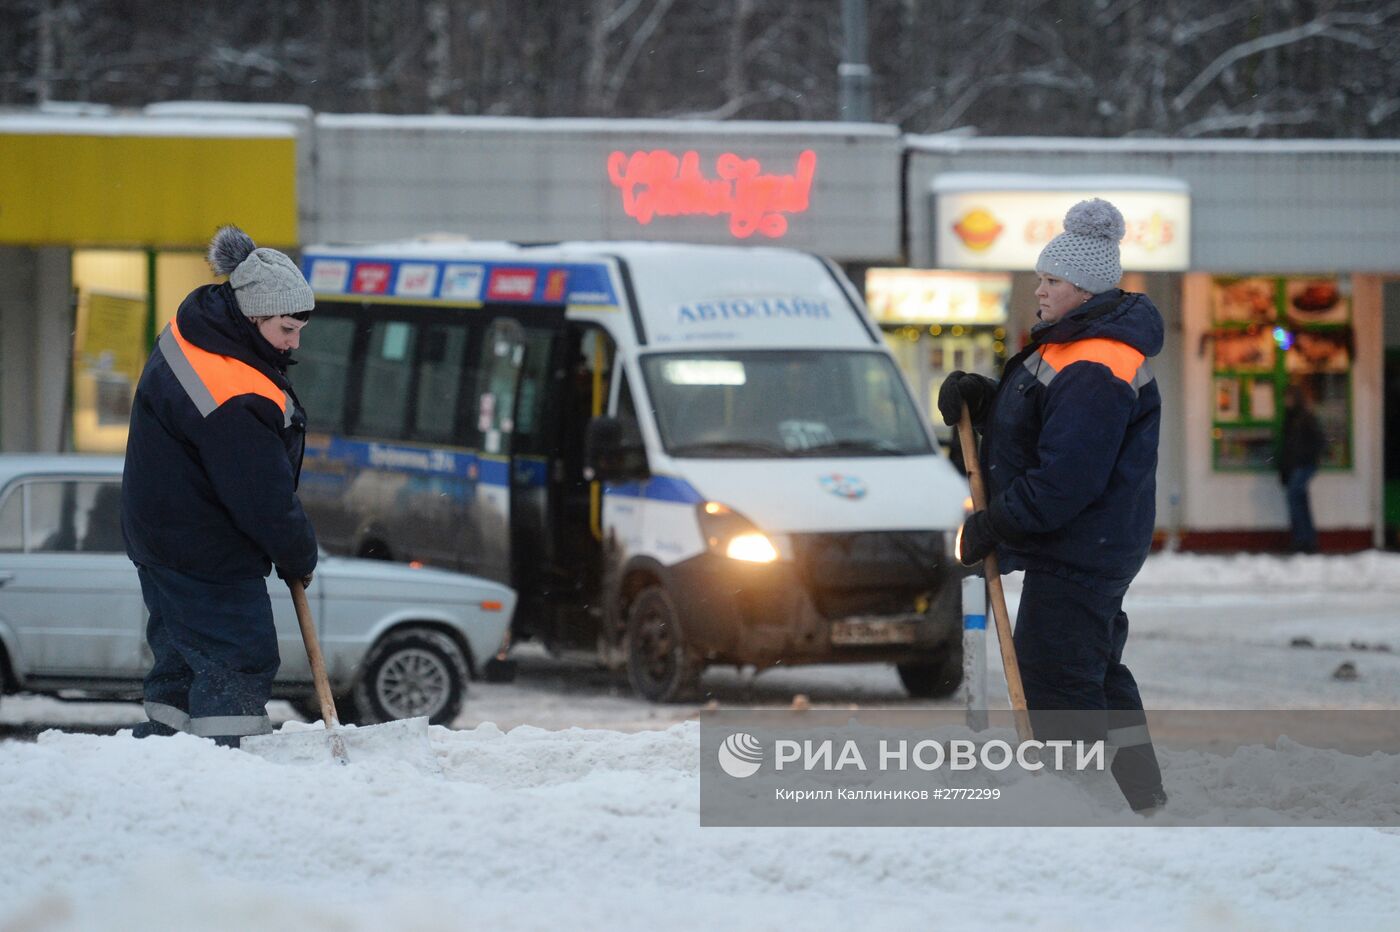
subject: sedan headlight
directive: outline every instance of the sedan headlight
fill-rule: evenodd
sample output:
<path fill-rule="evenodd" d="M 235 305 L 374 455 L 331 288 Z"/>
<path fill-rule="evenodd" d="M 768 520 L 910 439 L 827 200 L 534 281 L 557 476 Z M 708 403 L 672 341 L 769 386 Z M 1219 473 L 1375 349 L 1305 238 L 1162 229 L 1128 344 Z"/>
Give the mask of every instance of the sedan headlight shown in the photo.
<path fill-rule="evenodd" d="M 698 506 L 697 512 L 700 528 L 710 552 L 740 561 L 763 564 L 776 561 L 781 556 L 772 539 L 754 526 L 750 521 L 723 504 L 715 502 L 705 502 Z"/>

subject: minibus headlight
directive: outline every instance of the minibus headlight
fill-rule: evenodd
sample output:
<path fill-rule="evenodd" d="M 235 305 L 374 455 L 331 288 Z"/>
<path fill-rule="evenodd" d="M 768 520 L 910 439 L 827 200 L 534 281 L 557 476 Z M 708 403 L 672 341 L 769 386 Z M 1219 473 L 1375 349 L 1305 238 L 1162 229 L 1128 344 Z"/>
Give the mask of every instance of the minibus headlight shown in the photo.
<path fill-rule="evenodd" d="M 715 502 L 703 502 L 697 508 L 698 522 L 707 547 L 711 553 L 740 561 L 754 563 L 770 563 L 780 559 L 780 554 L 774 540 L 755 527 L 750 521 L 723 504 Z"/>
<path fill-rule="evenodd" d="M 778 556 L 777 550 L 767 536 L 757 530 L 740 534 L 730 539 L 725 550 L 726 556 L 733 559 L 756 563 L 769 563 L 775 561 Z"/>

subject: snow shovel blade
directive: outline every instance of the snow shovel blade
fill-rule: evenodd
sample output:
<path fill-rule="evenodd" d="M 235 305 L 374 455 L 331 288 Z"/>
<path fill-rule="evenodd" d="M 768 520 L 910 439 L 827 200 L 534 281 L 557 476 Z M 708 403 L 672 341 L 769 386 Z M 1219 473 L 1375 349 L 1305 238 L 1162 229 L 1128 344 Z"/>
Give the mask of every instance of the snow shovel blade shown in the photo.
<path fill-rule="evenodd" d="M 307 727 L 298 723 L 287 723 L 281 732 L 243 738 L 241 749 L 276 763 L 291 764 L 311 764 L 332 761 L 361 763 L 376 760 L 403 762 L 426 774 L 440 776 L 442 771 L 428 737 L 428 719 L 424 716 L 363 727 L 343 726 L 327 729 L 319 722 Z M 298 730 L 288 730 L 289 725 Z"/>

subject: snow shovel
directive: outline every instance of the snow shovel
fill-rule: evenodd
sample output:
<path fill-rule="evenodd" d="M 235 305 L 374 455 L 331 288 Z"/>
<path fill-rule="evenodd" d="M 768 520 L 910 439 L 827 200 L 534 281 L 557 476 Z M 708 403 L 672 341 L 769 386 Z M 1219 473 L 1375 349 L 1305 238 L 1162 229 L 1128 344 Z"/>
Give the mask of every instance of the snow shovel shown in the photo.
<path fill-rule="evenodd" d="M 428 738 L 428 718 L 418 717 L 363 727 L 341 726 L 330 687 L 317 633 L 303 584 L 300 580 L 289 580 L 288 584 L 306 651 L 325 729 L 312 726 L 302 730 L 246 737 L 241 742 L 242 749 L 278 763 L 314 763 L 329 758 L 341 765 L 371 757 L 407 762 L 421 771 L 440 776 L 441 770 Z"/>
<path fill-rule="evenodd" d="M 1033 736 L 1013 641 L 1011 627 L 1001 579 L 994 550 L 984 558 L 984 573 L 995 620 L 998 640 L 1018 739 L 1022 742 L 1031 740 Z M 970 415 L 965 405 L 957 427 L 965 469 L 968 475 L 975 511 L 983 511 L 987 508 L 986 495 Z"/>

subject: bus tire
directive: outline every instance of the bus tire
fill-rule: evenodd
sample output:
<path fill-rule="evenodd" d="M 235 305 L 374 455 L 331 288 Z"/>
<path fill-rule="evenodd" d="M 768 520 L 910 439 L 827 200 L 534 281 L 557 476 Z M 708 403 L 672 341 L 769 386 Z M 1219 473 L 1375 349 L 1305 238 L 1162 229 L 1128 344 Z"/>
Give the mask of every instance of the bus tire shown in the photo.
<path fill-rule="evenodd" d="M 357 722 L 371 724 L 427 715 L 431 724 L 450 725 L 462 709 L 467 691 L 468 665 L 458 645 L 447 635 L 425 627 L 407 627 L 390 632 L 371 649 L 353 691 Z"/>
<path fill-rule="evenodd" d="M 628 608 L 626 657 L 629 681 L 638 695 L 653 702 L 678 702 L 692 698 L 696 695 L 704 665 L 688 648 L 674 603 L 664 588 L 658 585 L 651 585 L 638 592 Z"/>
<path fill-rule="evenodd" d="M 906 691 L 912 698 L 925 699 L 946 698 L 954 694 L 961 684 L 963 677 L 963 654 L 961 640 L 955 639 L 945 644 L 938 653 L 934 654 L 926 661 L 896 664 L 897 671 Z"/>

